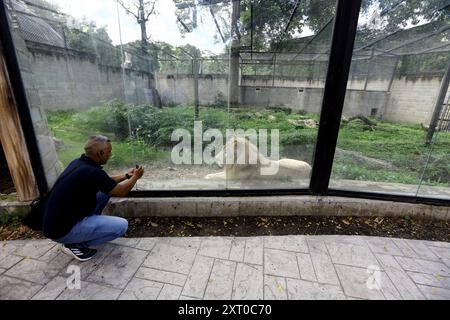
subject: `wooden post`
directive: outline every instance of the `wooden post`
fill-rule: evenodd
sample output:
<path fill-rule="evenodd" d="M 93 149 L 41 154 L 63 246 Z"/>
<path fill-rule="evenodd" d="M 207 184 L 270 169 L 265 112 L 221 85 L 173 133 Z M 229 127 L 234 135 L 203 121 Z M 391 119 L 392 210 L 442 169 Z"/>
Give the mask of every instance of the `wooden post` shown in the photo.
<path fill-rule="evenodd" d="M 1 121 L 0 130 L 0 139 L 8 166 L 18 197 L 19 201 L 26 201 L 35 199 L 39 194 L 34 176 L 28 151 L 22 129 L 14 98 L 13 97 L 3 56 L 0 53 L 0 117 Z"/>

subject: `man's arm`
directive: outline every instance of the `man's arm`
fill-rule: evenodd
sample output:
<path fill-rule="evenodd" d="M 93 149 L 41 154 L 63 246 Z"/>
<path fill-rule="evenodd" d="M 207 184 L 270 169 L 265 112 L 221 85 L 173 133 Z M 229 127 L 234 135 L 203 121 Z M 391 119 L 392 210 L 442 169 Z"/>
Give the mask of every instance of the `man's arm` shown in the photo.
<path fill-rule="evenodd" d="M 123 182 L 121 181 L 127 180 L 126 174 L 122 174 L 118 175 L 110 176 L 112 179 L 118 183 Z"/>
<path fill-rule="evenodd" d="M 137 168 L 139 169 L 135 169 L 133 174 L 131 178 L 118 183 L 114 189 L 110 192 L 110 195 L 116 197 L 123 197 L 127 195 L 128 193 L 133 187 L 136 184 L 137 180 L 141 178 L 145 170 L 141 167 Z"/>
<path fill-rule="evenodd" d="M 110 176 L 110 178 L 111 178 L 118 183 L 119 183 L 130 178 L 132 175 L 133 177 L 134 171 L 137 169 L 133 168 L 131 169 L 129 169 L 126 173 L 118 175 Z"/>

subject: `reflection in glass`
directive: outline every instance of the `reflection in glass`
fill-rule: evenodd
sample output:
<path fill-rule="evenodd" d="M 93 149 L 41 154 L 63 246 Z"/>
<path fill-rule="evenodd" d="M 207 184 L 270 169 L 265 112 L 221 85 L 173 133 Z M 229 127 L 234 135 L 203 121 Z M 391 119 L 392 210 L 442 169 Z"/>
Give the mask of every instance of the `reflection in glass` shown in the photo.
<path fill-rule="evenodd" d="M 113 155 L 106 167 L 111 174 L 119 174 L 138 164 L 145 166 L 146 174 L 135 187 L 140 190 L 169 189 L 279 188 L 306 188 L 308 184 L 322 96 L 335 6 L 334 1 L 148 1 L 135 0 L 97 1 L 93 7 L 87 2 L 32 0 L 24 2 L 11 0 L 10 13 L 20 27 L 17 35 L 24 41 L 33 77 L 29 78 L 40 100 L 34 102 L 44 110 L 50 131 L 58 143 L 57 154 L 62 168 L 79 155 L 88 136 L 92 134 L 104 134 L 113 140 Z M 229 158 L 226 145 L 233 149 Z M 78 9 L 85 6 L 81 17 Z"/>
<path fill-rule="evenodd" d="M 448 120 L 448 83 L 444 83 L 444 74 L 448 69 L 450 61 L 450 33 L 448 7 L 440 1 L 414 2 L 399 2 L 391 1 L 376 3 L 364 0 L 362 6 L 367 9 L 360 14 L 342 120 L 332 173 L 331 188 L 405 195 L 444 198 L 450 198 L 450 182 L 448 173 L 450 172 L 450 133 L 446 124 Z M 436 127 L 432 140 L 427 141 L 427 136 L 431 131 L 430 127 Z M 433 113 L 438 113 L 437 122 L 432 123 Z M 436 103 L 440 94 L 441 102 Z"/>
<path fill-rule="evenodd" d="M 173 189 L 281 188 L 307 188 L 317 132 L 336 4 L 335 1 L 275 1 L 271 0 L 175 1 L 107 0 L 102 1 L 28 0 L 7 0 L 6 4 L 15 38 L 16 47 L 46 170 L 63 167 L 81 154 L 87 137 L 92 134 L 103 134 L 113 139 L 113 156 L 105 168 L 112 174 L 119 174 L 138 164 L 146 168 L 145 176 L 137 185 L 138 190 Z M 331 183 L 333 188 L 449 198 L 449 127 L 448 87 L 442 81 L 450 60 L 448 6 L 442 1 L 379 1 L 365 0 L 362 5 Z M 260 174 L 275 163 L 279 170 L 271 174 Z M 231 162 L 227 162 L 226 144 L 232 145 Z M 234 144 L 241 146 L 244 156 L 234 155 Z M 244 141 L 234 137 L 240 133 Z"/>

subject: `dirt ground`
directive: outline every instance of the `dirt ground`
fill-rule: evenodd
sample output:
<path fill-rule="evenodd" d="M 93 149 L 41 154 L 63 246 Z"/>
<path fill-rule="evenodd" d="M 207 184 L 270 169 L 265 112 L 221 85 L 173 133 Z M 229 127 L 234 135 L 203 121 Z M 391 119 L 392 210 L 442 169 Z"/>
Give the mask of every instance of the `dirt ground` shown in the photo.
<path fill-rule="evenodd" d="M 384 217 L 318 217 L 308 216 L 268 217 L 262 216 L 258 217 L 195 218 L 174 217 L 170 218 L 157 217 L 133 218 L 128 219 L 129 227 L 125 237 L 158 237 L 211 236 L 251 236 L 274 235 L 360 235 L 441 241 L 450 242 L 450 229 L 449 222 L 422 218 L 421 219 Z M 45 238 L 40 232 L 35 232 L 23 226 L 16 222 L 0 225 L 0 240 L 35 239 Z"/>

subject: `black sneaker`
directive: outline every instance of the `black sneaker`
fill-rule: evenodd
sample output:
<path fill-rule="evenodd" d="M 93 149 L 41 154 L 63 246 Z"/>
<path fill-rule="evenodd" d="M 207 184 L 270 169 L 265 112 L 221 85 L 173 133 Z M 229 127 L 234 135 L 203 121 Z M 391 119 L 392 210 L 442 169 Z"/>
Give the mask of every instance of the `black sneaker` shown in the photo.
<path fill-rule="evenodd" d="M 91 259 L 96 253 L 97 251 L 96 249 L 84 248 L 79 246 L 75 244 L 63 244 L 62 247 L 62 251 L 80 261 L 87 261 Z"/>

